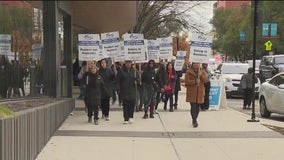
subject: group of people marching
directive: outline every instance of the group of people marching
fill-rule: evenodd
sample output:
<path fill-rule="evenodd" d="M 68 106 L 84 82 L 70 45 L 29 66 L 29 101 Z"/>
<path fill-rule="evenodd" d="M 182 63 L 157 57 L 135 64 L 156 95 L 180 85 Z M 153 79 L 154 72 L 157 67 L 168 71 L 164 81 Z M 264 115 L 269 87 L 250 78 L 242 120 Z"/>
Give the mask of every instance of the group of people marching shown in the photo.
<path fill-rule="evenodd" d="M 91 123 L 93 116 L 94 124 L 98 125 L 99 115 L 99 108 L 101 108 L 102 114 L 102 119 L 109 121 L 110 98 L 114 99 L 115 97 L 114 93 L 117 91 L 119 98 L 123 108 L 123 114 L 124 124 L 133 123 L 134 111 L 144 110 L 144 114 L 143 119 L 154 118 L 154 114 L 158 114 L 158 105 L 162 100 L 164 104 L 163 110 L 168 111 L 168 100 L 169 102 L 169 111 L 172 112 L 177 109 L 178 103 L 178 93 L 181 89 L 180 78 L 184 72 L 185 74 L 186 100 L 191 106 L 192 125 L 196 127 L 198 126 L 197 119 L 200 109 L 205 110 L 209 108 L 210 73 L 206 68 L 208 64 L 202 64 L 202 68 L 200 68 L 200 63 L 193 63 L 188 68 L 187 64 L 182 71 L 175 71 L 173 62 L 167 62 L 166 64 L 162 61 L 156 64 L 154 60 L 149 60 L 149 62 L 144 64 L 138 68 L 132 61 L 127 61 L 120 67 L 113 66 L 109 67 L 105 58 L 96 63 L 93 61 L 84 62 L 78 77 L 81 81 L 80 87 L 88 114 L 88 122 Z"/>

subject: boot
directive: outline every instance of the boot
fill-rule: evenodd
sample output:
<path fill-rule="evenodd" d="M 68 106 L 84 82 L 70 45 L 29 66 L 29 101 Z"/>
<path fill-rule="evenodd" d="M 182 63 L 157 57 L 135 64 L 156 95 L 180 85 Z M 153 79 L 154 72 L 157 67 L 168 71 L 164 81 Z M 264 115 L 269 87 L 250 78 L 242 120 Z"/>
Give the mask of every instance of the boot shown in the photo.
<path fill-rule="evenodd" d="M 150 118 L 154 118 L 153 113 L 150 113 Z"/>
<path fill-rule="evenodd" d="M 173 109 L 173 105 L 172 107 L 171 105 L 169 111 L 171 112 L 175 111 Z"/>
<path fill-rule="evenodd" d="M 143 118 L 143 119 L 147 119 L 148 117 L 147 111 L 145 111 Z"/>
<path fill-rule="evenodd" d="M 174 104 L 174 108 L 176 111 L 177 107 L 177 104 Z"/>
<path fill-rule="evenodd" d="M 198 124 L 196 119 L 193 119 L 192 124 L 194 128 L 198 127 Z"/>

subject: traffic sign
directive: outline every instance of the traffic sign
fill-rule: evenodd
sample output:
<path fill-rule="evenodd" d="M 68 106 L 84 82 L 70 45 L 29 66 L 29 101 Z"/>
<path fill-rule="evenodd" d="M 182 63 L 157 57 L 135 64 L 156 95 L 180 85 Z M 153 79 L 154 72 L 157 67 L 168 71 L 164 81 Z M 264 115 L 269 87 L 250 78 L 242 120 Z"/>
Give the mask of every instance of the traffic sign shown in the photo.
<path fill-rule="evenodd" d="M 264 42 L 265 48 L 266 51 L 270 51 L 272 47 L 272 43 L 269 39 L 265 44 Z"/>

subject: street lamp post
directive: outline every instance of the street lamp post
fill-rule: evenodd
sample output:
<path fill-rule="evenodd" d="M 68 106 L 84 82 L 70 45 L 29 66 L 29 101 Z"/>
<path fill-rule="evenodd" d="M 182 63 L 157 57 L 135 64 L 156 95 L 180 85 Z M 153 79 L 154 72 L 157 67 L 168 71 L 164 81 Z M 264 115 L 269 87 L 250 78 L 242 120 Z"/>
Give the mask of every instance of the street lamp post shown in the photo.
<path fill-rule="evenodd" d="M 253 26 L 253 82 L 255 81 L 255 66 L 256 52 L 255 54 L 256 50 L 256 34 L 257 18 L 257 0 L 252 1 L 254 2 L 254 8 L 253 17 L 254 15 L 253 21 L 254 19 Z M 247 122 L 259 122 L 259 120 L 256 120 L 255 117 L 255 83 L 253 83 L 252 88 L 253 92 L 252 106 L 252 110 L 251 119 L 247 120 Z"/>

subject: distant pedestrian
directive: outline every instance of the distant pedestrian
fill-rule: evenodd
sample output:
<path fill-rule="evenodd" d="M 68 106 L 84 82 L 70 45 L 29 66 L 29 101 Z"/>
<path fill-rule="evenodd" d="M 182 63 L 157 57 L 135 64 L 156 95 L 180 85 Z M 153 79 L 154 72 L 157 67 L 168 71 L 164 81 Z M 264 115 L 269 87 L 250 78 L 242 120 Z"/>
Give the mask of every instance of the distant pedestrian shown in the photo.
<path fill-rule="evenodd" d="M 185 75 L 186 96 L 186 102 L 190 102 L 191 108 L 190 110 L 192 119 L 192 123 L 193 127 L 197 127 L 198 126 L 197 117 L 198 119 L 199 110 L 200 106 L 204 103 L 205 89 L 204 85 L 206 81 L 206 76 L 204 71 L 200 69 L 200 63 L 193 62 L 191 67 L 187 71 Z"/>
<path fill-rule="evenodd" d="M 210 80 L 212 76 L 212 75 L 208 68 L 208 63 L 202 63 L 202 68 L 205 72 L 206 76 L 206 80 L 207 78 L 205 85 L 204 83 L 205 87 L 205 91 L 204 102 L 201 106 L 201 110 L 204 111 L 209 109 L 209 95 L 211 84 Z"/>
<path fill-rule="evenodd" d="M 249 67 L 251 68 L 248 68 L 248 73 L 243 75 L 241 78 L 240 84 L 239 86 L 241 90 L 242 88 L 243 92 L 243 109 L 250 109 L 252 100 L 253 100 L 253 90 L 252 88 L 254 84 L 255 83 L 259 82 L 258 81 L 257 77 L 255 76 L 254 82 L 253 84 L 253 68 Z"/>
<path fill-rule="evenodd" d="M 98 73 L 98 68 L 93 64 L 91 64 L 89 69 L 90 69 L 85 75 L 84 73 L 82 80 L 86 82 L 86 91 L 84 99 L 85 105 L 87 106 L 88 110 L 88 115 L 87 113 L 88 118 L 88 122 L 91 123 L 92 119 L 92 115 L 94 118 L 94 124 L 97 125 L 98 125 L 98 121 L 99 117 L 98 116 L 99 106 L 101 102 L 101 95 L 103 84 L 104 83 L 102 78 Z"/>
<path fill-rule="evenodd" d="M 136 98 L 136 94 L 137 74 L 135 70 L 132 67 L 132 62 L 127 60 L 120 71 L 118 73 L 117 77 L 117 81 L 119 93 L 121 97 L 122 101 L 123 110 L 124 124 L 133 123 L 134 110 L 135 106 Z"/>
<path fill-rule="evenodd" d="M 11 77 L 11 66 L 9 62 L 7 61 L 6 60 L 5 56 L 3 55 L 1 55 L 0 60 L 0 96 L 3 98 L 7 98 L 7 93 L 9 85 L 10 87 Z"/>

